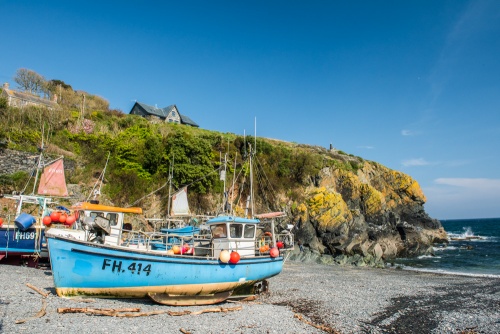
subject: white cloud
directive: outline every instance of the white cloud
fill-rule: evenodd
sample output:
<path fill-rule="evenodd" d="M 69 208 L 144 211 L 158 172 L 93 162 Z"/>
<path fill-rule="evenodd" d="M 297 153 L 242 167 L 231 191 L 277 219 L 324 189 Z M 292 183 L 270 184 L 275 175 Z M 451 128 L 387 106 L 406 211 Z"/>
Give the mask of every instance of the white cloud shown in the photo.
<path fill-rule="evenodd" d="M 413 159 L 403 160 L 402 165 L 406 167 L 417 166 L 425 166 L 431 164 L 422 158 L 417 158 Z"/>
<path fill-rule="evenodd" d="M 412 136 L 416 134 L 416 133 L 410 130 L 403 129 L 401 132 L 402 135 L 405 136 Z"/>
<path fill-rule="evenodd" d="M 439 178 L 434 181 L 436 184 L 452 186 L 471 189 L 478 190 L 487 191 L 494 190 L 500 192 L 500 179 L 475 178 Z"/>
<path fill-rule="evenodd" d="M 368 149 L 374 149 L 374 147 L 372 146 L 366 145 L 364 146 L 357 146 L 357 148 Z"/>

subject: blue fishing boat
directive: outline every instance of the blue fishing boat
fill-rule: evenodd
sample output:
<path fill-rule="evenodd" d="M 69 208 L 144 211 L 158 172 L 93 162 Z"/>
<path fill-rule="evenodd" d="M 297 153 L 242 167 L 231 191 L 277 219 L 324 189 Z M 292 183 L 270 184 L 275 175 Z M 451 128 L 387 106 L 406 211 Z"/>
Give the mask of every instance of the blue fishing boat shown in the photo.
<path fill-rule="evenodd" d="M 245 217 L 239 217 L 225 212 L 206 221 L 204 225 L 208 227 L 208 233 L 199 233 L 198 229 L 189 226 L 183 229 L 162 229 L 152 232 L 137 231 L 123 228 L 127 219 L 125 215 L 142 213 L 139 208 L 106 207 L 87 203 L 80 204 L 72 209 L 78 213 L 78 222 L 83 228 L 78 235 L 63 235 L 47 231 L 45 235 L 47 239 L 56 293 L 62 297 L 82 296 L 119 298 L 148 297 L 159 303 L 169 305 L 199 305 L 219 303 L 229 298 L 240 298 L 256 294 L 267 288 L 267 279 L 281 273 L 284 262 L 293 246 L 293 236 L 285 231 L 280 234 L 276 233 L 275 219 L 285 216 L 281 211 L 255 216 L 253 207 L 252 169 L 250 153 L 250 193 L 248 203 L 252 204 L 248 209 L 252 215 L 245 213 Z M 174 202 L 174 214 L 188 214 L 186 188 L 173 195 L 184 200 L 180 203 Z"/>
<path fill-rule="evenodd" d="M 6 216 L 6 222 L 0 226 L 0 264 L 7 264 L 37 266 L 40 260 L 48 260 L 48 253 L 44 236 L 44 227 L 41 220 L 43 215 L 46 211 L 49 204 L 53 203 L 52 199 L 42 196 L 14 195 L 16 196 L 6 196 L 8 201 L 15 201 L 16 209 L 15 214 Z"/>
<path fill-rule="evenodd" d="M 265 285 L 263 281 L 281 272 L 288 248 L 277 249 L 282 236 L 269 232 L 274 230 L 274 218 L 270 222 L 270 227 L 259 220 L 229 216 L 219 216 L 206 222 L 212 232 L 206 236 L 178 235 L 176 243 L 172 245 L 170 235 L 161 232 L 149 233 L 128 231 L 117 234 L 119 242 L 114 245 L 89 240 L 85 241 L 46 232 L 56 292 L 61 297 L 81 296 L 127 298 L 148 296 L 158 303 L 169 305 L 198 305 L 218 303 L 234 296 L 254 294 Z M 139 245 L 127 242 L 127 240 L 141 236 L 142 241 Z M 82 211 L 81 219 L 91 221 L 86 218 L 91 211 Z M 166 245 L 163 250 L 151 246 L 162 242 Z M 104 240 L 111 232 L 104 234 Z M 122 216 L 117 208 L 115 213 Z M 183 251 L 187 247 L 191 252 Z"/>
<path fill-rule="evenodd" d="M 39 262 L 48 261 L 48 253 L 44 236 L 45 226 L 42 222 L 44 217 L 56 208 L 57 202 L 53 199 L 56 197 L 67 197 L 68 193 L 65 180 L 63 160 L 62 157 L 46 163 L 43 154 L 43 142 L 40 149 L 37 167 L 33 172 L 35 176 L 35 180 L 33 184 L 33 191 L 31 195 L 24 194 L 27 184 L 19 195 L 7 195 L 2 197 L 13 204 L 16 208 L 14 213 L 7 214 L 5 218 L 5 224 L 0 223 L 0 264 L 12 264 L 19 265 L 38 266 Z M 10 203 L 5 206 L 10 207 Z"/>

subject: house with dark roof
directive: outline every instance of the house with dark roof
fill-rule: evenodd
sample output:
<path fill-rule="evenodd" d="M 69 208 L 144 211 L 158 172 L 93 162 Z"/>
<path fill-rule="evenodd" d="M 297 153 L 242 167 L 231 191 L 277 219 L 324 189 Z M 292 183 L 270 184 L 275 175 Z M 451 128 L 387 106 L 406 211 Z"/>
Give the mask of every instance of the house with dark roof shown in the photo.
<path fill-rule="evenodd" d="M 41 107 L 53 110 L 61 109 L 57 102 L 57 95 L 54 94 L 52 100 L 46 99 L 30 93 L 26 92 L 22 92 L 10 89 L 9 83 L 4 83 L 2 89 L 0 96 L 7 100 L 7 105 L 11 107 L 21 108 L 29 106 L 34 106 Z"/>
<path fill-rule="evenodd" d="M 143 117 L 148 117 L 150 116 L 157 117 L 166 122 L 173 123 L 183 124 L 188 125 L 195 127 L 199 127 L 200 126 L 187 116 L 180 113 L 175 105 L 171 105 L 167 107 L 162 108 L 158 108 L 154 106 L 147 105 L 136 101 L 129 114 L 139 115 Z"/>

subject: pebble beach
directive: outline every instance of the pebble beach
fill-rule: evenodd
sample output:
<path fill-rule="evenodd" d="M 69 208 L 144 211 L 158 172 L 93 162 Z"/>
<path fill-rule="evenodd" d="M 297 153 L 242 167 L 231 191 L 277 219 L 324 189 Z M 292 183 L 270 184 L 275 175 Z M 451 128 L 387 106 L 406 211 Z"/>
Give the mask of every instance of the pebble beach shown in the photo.
<path fill-rule="evenodd" d="M 184 307 L 173 307 L 156 304 L 148 299 L 67 299 L 56 297 L 50 269 L 39 269 L 4 265 L 0 265 L 0 277 L 3 287 L 0 291 L 0 333 L 147 333 L 373 333 L 500 333 L 500 278 L 450 275 L 389 269 L 347 267 L 288 261 L 280 275 L 269 279 L 269 292 L 261 295 L 256 300 L 240 302 L 226 302 L 216 305 Z M 138 309 L 145 315 L 136 317 L 99 315 L 94 313 L 58 313 L 59 308 L 79 308 L 116 310 L 127 309 Z M 45 298 L 40 292 L 49 294 Z"/>

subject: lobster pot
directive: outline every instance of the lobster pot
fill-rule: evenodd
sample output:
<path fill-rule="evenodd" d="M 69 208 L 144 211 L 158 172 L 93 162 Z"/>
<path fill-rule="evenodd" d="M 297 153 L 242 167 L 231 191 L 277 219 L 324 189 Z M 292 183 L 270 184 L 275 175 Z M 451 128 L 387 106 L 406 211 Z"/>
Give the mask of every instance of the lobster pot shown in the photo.
<path fill-rule="evenodd" d="M 31 227 L 35 222 L 36 220 L 32 215 L 25 213 L 21 213 L 14 221 L 16 226 L 22 231 L 24 231 Z"/>

